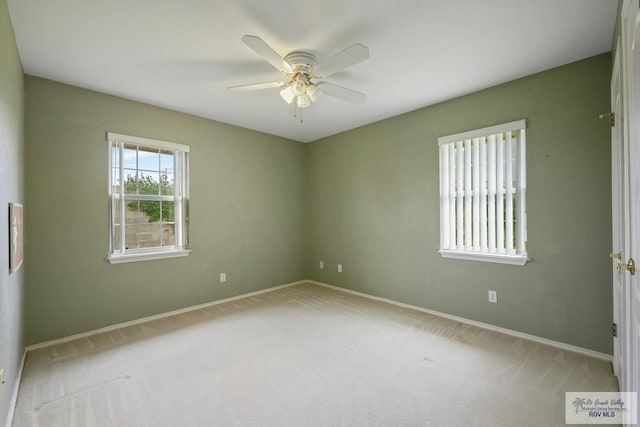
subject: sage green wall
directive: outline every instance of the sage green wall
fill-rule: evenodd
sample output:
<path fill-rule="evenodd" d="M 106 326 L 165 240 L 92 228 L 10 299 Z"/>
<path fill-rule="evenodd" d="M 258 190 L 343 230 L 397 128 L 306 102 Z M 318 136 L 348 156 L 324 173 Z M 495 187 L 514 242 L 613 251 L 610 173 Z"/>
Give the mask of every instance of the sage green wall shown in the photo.
<path fill-rule="evenodd" d="M 610 158 L 610 128 L 596 116 L 609 108 L 610 54 L 605 54 L 422 109 L 311 143 L 309 156 L 310 184 L 310 253 L 308 262 L 312 279 L 606 353 L 612 352 L 612 339 L 609 332 L 612 315 L 611 263 L 607 256 L 611 246 Z M 527 118 L 527 175 L 528 251 L 532 260 L 524 267 L 447 259 L 439 257 L 439 190 L 437 137 L 523 118 Z M 487 290 L 498 291 L 498 304 L 487 303 Z M 336 263 L 344 264 L 344 273 L 336 272 Z M 325 260 L 325 270 L 318 269 L 318 260 Z"/>
<path fill-rule="evenodd" d="M 610 354 L 611 289 L 610 264 L 610 176 L 609 127 L 595 118 L 609 106 L 610 54 L 605 54 L 330 137 L 307 145 L 46 80 L 26 76 L 27 234 L 38 238 L 27 249 L 27 343 L 34 343 L 309 277 L 313 279 Z M 438 255 L 439 227 L 437 136 L 523 118 L 528 119 L 528 249 L 532 262 L 523 267 L 444 259 Z M 107 152 L 104 134 L 111 131 L 190 144 L 192 148 L 191 179 L 191 257 L 110 266 L 104 259 L 107 246 Z M 486 302 L 488 289 L 498 291 L 499 304 Z M 218 273 L 228 273 L 227 285 L 218 284 Z M 338 261 L 344 265 L 344 273 L 335 272 Z M 317 261 L 325 260 L 325 270 L 318 270 Z"/>
<path fill-rule="evenodd" d="M 24 272 L 28 261 L 16 272 L 9 274 L 8 267 L 9 240 L 8 235 L 8 202 L 24 202 L 24 139 L 23 135 L 24 121 L 24 91 L 23 72 L 17 49 L 12 25 L 9 16 L 6 0 L 0 0 L 0 7 L 0 369 L 4 369 L 5 375 L 4 391 L 0 396 L 0 425 L 5 425 L 24 347 L 23 330 Z"/>
<path fill-rule="evenodd" d="M 306 145 L 296 142 L 27 75 L 26 80 L 26 155 L 27 231 L 34 240 L 27 250 L 27 343 L 36 343 L 205 302 L 305 279 L 306 228 L 305 195 L 307 187 Z M 191 145 L 190 257 L 113 265 L 104 260 L 108 247 L 107 201 L 107 131 L 184 143 Z M 227 272 L 227 284 L 219 284 L 219 272 Z"/>

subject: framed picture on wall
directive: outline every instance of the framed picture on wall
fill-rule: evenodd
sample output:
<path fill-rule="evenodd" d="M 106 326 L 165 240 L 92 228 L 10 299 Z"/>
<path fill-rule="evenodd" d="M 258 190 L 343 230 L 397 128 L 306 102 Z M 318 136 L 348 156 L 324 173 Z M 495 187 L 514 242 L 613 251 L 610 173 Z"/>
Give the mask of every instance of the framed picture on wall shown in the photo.
<path fill-rule="evenodd" d="M 9 203 L 9 269 L 10 273 L 17 271 L 21 265 L 23 260 L 23 206 L 19 203 Z"/>

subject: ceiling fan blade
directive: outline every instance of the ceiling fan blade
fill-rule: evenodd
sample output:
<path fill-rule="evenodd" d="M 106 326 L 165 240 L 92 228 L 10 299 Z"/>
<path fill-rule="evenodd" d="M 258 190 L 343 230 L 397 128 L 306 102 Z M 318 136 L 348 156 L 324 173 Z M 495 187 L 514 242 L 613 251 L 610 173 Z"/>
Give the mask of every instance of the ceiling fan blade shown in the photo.
<path fill-rule="evenodd" d="M 358 43 L 356 43 L 333 56 L 320 63 L 318 66 L 314 67 L 314 74 L 320 77 L 325 77 L 343 69 L 365 60 L 369 58 L 369 51 L 368 47 Z"/>
<path fill-rule="evenodd" d="M 228 87 L 227 89 L 234 90 L 256 90 L 274 88 L 286 86 L 286 82 L 264 82 L 266 83 L 261 83 L 241 85 L 237 86 Z"/>
<path fill-rule="evenodd" d="M 249 47 L 261 56 L 277 69 L 284 73 L 291 73 L 293 70 L 290 64 L 285 61 L 278 53 L 259 37 L 250 35 L 244 35 L 241 40 Z"/>
<path fill-rule="evenodd" d="M 319 82 L 317 87 L 320 87 L 322 93 L 348 102 L 356 104 L 363 103 L 367 98 L 366 94 L 331 83 L 327 82 Z"/>

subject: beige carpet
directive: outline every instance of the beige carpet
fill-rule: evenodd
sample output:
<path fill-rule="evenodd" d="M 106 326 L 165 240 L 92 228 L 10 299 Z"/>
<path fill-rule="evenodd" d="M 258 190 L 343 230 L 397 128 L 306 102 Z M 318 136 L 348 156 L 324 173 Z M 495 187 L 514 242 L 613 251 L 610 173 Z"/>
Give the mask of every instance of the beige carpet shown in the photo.
<path fill-rule="evenodd" d="M 564 391 L 616 391 L 618 386 L 609 363 L 410 310 L 309 284 L 303 284 L 30 352 L 27 358 L 14 419 L 14 426 L 533 426 L 564 425 Z"/>

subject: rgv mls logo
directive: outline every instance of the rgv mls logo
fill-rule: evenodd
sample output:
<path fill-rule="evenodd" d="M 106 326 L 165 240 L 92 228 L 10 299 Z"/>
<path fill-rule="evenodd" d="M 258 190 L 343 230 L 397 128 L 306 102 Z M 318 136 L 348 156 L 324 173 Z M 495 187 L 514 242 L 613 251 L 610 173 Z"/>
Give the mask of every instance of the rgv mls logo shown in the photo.
<path fill-rule="evenodd" d="M 566 424 L 633 424 L 637 423 L 637 392 L 566 392 L 565 397 L 566 410 L 565 413 L 565 420 Z"/>
<path fill-rule="evenodd" d="M 619 399 L 613 399 L 610 404 L 615 406 L 615 408 L 609 407 L 609 400 L 602 401 L 599 399 L 594 400 L 581 397 L 576 397 L 573 402 L 576 415 L 580 412 L 589 412 L 588 417 L 596 417 L 611 418 L 615 417 L 616 410 L 624 411 L 624 403 Z"/>

